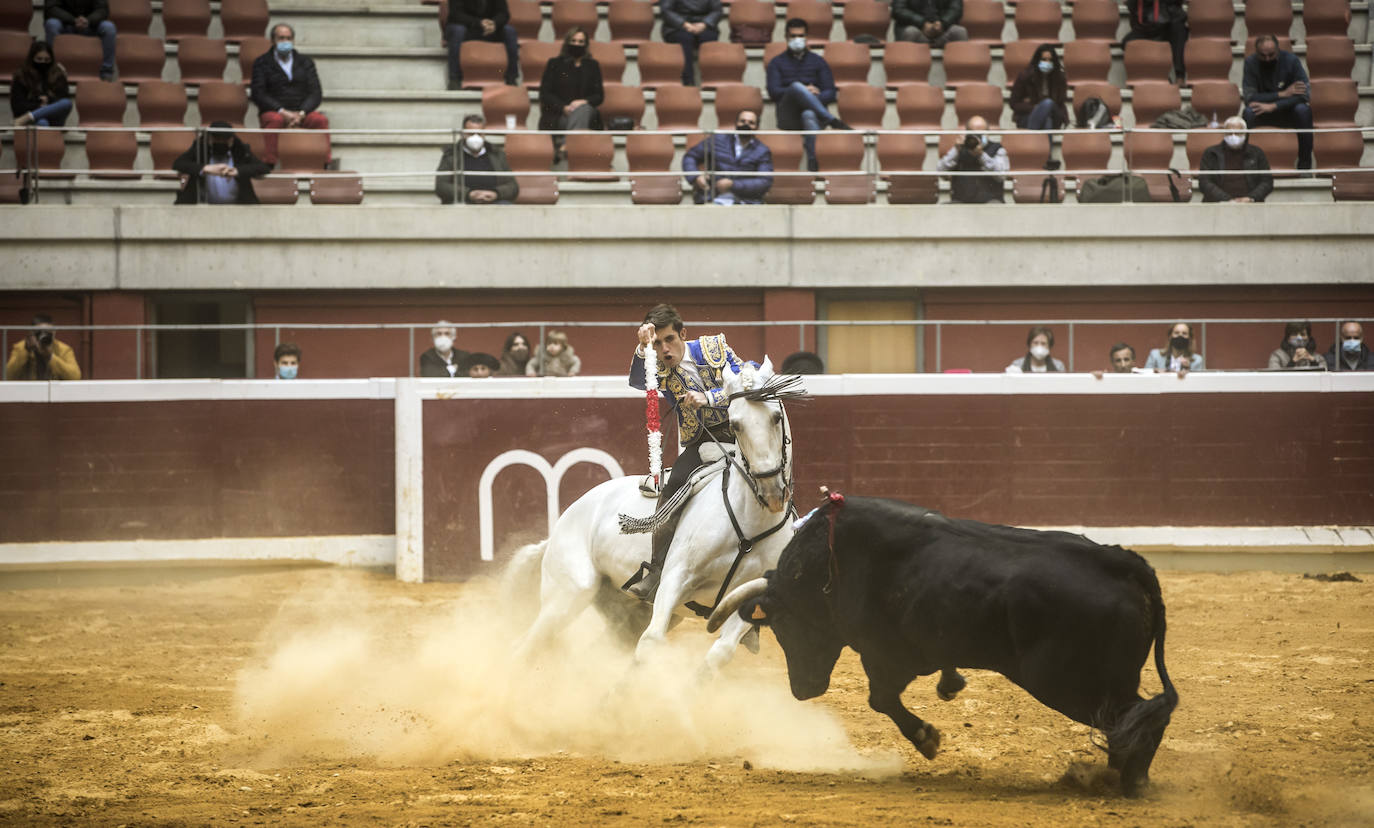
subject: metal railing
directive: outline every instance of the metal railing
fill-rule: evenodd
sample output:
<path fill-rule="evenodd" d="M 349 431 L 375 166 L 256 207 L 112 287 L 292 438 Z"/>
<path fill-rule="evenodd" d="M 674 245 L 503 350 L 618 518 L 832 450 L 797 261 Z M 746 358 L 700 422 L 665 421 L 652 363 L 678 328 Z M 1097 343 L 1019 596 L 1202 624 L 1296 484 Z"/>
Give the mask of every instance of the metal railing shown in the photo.
<path fill-rule="evenodd" d="M 1066 368 L 1075 371 L 1075 335 L 1085 327 L 1122 326 L 1156 326 L 1155 336 L 1183 320 L 1194 326 L 1199 353 L 1207 349 L 1209 325 L 1271 325 L 1280 327 L 1295 320 L 1288 318 L 1260 317 L 1180 319 L 1172 318 L 1102 319 L 960 319 L 814 320 L 699 321 L 695 325 L 718 329 L 760 329 L 797 328 L 797 351 L 814 350 L 807 345 L 832 328 L 911 328 L 915 330 L 917 365 L 924 364 L 925 334 L 933 334 L 933 373 L 944 371 L 944 335 L 948 330 L 983 326 L 1026 329 L 1035 325 L 1067 330 Z M 438 327 L 502 332 L 538 330 L 538 337 L 527 336 L 532 351 L 544 342 L 548 331 L 558 329 L 613 329 L 629 332 L 636 326 L 627 321 L 574 321 L 518 320 L 489 322 L 331 323 L 266 323 L 63 325 L 52 330 L 133 334 L 136 341 L 136 379 L 145 378 L 145 338 L 156 340 L 158 333 L 184 333 L 210 331 L 272 332 L 274 348 L 283 342 L 283 330 L 292 336 L 299 331 L 344 331 L 407 332 L 407 376 L 415 376 L 417 360 L 416 331 L 424 333 Z M 20 340 L 32 330 L 32 326 L 0 325 L 0 351 L 8 358 L 12 333 Z M 1331 325 L 1331 342 L 1340 342 L 1340 325 L 1350 317 L 1314 317 L 1304 320 L 1311 323 L 1315 334 L 1320 325 Z M 1018 340 L 1009 340 L 1009 347 L 1015 347 Z M 251 358 L 248 362 L 250 375 L 253 369 Z"/>

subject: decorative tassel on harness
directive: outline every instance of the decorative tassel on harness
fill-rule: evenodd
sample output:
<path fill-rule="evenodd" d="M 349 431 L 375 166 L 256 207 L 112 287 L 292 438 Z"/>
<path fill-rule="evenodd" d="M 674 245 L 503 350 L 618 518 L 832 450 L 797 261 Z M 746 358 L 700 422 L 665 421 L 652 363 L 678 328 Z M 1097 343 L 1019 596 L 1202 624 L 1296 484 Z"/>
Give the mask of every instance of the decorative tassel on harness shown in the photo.
<path fill-rule="evenodd" d="M 826 595 L 830 594 L 838 576 L 838 563 L 834 548 L 835 518 L 837 513 L 845 504 L 845 498 L 840 492 L 833 492 L 825 486 L 821 486 L 822 503 L 820 509 L 830 504 L 831 508 L 826 513 L 828 525 L 828 581 L 823 590 Z"/>

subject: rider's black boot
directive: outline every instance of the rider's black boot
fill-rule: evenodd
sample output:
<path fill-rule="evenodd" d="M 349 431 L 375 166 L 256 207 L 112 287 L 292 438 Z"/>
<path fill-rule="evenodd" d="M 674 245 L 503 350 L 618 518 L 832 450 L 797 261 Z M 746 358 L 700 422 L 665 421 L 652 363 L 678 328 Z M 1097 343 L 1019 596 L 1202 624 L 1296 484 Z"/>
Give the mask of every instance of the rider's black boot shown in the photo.
<path fill-rule="evenodd" d="M 642 601 L 653 603 L 660 582 L 663 565 L 673 538 L 676 525 L 676 521 L 653 530 L 651 560 L 642 563 L 640 569 L 622 588 Z"/>

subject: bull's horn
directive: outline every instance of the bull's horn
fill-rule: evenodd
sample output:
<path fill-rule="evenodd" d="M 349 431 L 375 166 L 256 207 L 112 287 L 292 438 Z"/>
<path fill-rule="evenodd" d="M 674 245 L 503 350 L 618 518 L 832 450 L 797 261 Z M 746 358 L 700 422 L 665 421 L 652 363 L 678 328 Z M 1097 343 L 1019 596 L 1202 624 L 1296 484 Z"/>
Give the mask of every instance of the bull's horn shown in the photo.
<path fill-rule="evenodd" d="M 712 613 L 708 621 L 707 629 L 708 633 L 713 633 L 746 601 L 762 594 L 767 590 L 768 582 L 766 578 L 759 577 L 738 586 L 724 597 Z"/>

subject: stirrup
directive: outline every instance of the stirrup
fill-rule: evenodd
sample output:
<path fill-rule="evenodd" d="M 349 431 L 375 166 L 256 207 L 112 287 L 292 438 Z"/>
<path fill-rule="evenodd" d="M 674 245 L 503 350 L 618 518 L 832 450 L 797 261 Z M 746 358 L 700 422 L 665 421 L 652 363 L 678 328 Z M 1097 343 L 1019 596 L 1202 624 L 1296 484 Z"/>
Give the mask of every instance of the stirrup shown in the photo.
<path fill-rule="evenodd" d="M 649 561 L 643 561 L 635 573 L 621 586 L 621 590 L 641 599 L 652 603 L 653 598 L 656 593 L 661 570 Z M 645 586 L 639 587 L 642 582 Z"/>
<path fill-rule="evenodd" d="M 641 481 L 639 485 L 639 491 L 645 498 L 656 499 L 659 497 L 661 490 L 661 485 L 655 484 L 653 475 L 646 475 Z"/>

